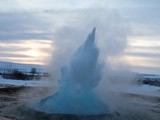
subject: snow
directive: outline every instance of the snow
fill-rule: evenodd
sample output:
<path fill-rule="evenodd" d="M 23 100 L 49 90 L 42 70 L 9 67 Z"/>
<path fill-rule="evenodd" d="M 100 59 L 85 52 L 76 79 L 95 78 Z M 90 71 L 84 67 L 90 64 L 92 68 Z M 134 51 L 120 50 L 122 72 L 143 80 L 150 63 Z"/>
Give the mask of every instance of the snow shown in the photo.
<path fill-rule="evenodd" d="M 0 72 L 3 73 L 7 73 L 13 71 L 15 69 L 16 69 L 24 73 L 32 72 L 31 71 L 32 68 L 36 68 L 37 72 L 42 73 L 46 72 L 46 66 L 33 64 L 26 64 L 16 63 L 8 62 L 0 61 Z"/>
<path fill-rule="evenodd" d="M 115 86 L 112 90 L 113 91 L 118 92 L 122 92 L 122 93 L 124 92 L 129 93 L 142 95 L 157 96 L 159 97 L 160 95 L 160 87 L 147 85 L 135 86 L 127 86 L 129 87 L 124 86 L 124 87 L 120 85 L 121 86 L 116 85 Z M 42 81 L 28 80 L 29 81 L 23 80 L 16 80 L 6 79 L 0 78 L 0 85 L 12 85 L 19 86 L 34 87 L 50 87 L 54 86 L 52 82 L 46 81 L 44 81 L 40 80 Z"/>
<path fill-rule="evenodd" d="M 11 85 L 20 86 L 35 87 L 51 87 L 52 86 L 51 82 L 45 81 L 35 81 L 31 80 L 33 81 L 29 80 L 16 80 L 6 79 L 0 78 L 0 85 Z"/>
<path fill-rule="evenodd" d="M 160 87 L 154 86 L 146 85 L 142 84 L 144 85 L 113 85 L 115 86 L 108 91 L 120 93 L 127 93 L 141 95 L 151 96 L 156 97 L 160 97 Z"/>
<path fill-rule="evenodd" d="M 160 92 L 158 91 L 160 91 L 160 87 L 148 85 L 141 85 L 143 86 L 139 86 L 131 87 L 128 91 L 129 93 L 140 94 L 144 95 L 155 96 L 159 97 L 160 96 Z"/>
<path fill-rule="evenodd" d="M 147 78 L 151 80 L 152 78 L 153 80 L 158 79 L 156 80 L 160 79 L 160 75 L 152 74 L 134 74 L 133 77 L 136 78 L 145 78 L 143 79 Z"/>

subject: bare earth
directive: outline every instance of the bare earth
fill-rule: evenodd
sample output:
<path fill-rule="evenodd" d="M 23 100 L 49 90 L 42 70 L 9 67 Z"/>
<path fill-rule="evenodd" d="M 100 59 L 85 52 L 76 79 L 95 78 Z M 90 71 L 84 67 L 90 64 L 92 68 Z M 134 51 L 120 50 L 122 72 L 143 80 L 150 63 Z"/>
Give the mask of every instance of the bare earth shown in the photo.
<path fill-rule="evenodd" d="M 160 120 L 160 97 L 156 96 L 151 96 L 127 93 L 122 93 L 122 95 L 129 103 L 130 101 L 131 106 L 134 106 L 132 110 L 132 107 L 130 108 L 123 103 L 121 105 L 117 106 L 118 113 L 114 114 L 113 116 L 111 115 L 100 115 L 97 119 L 97 116 L 85 116 L 79 117 L 70 115 L 66 117 L 67 116 L 61 115 L 47 115 L 43 113 L 34 111 L 27 109 L 24 110 L 22 106 L 24 106 L 25 103 L 32 98 L 37 97 L 35 98 L 41 97 L 37 95 L 39 94 L 43 94 L 48 90 L 45 88 L 34 88 L 24 87 L 6 86 L 1 86 L 0 89 L 0 120 L 28 120 L 26 119 L 35 120 L 60 120 L 64 118 L 65 118 L 65 120 L 92 120 L 98 120 L 96 119 L 103 120 L 143 120 L 141 119 L 150 120 Z M 12 113 L 16 113 L 16 109 L 18 112 L 22 112 L 23 113 L 16 115 Z M 39 89 L 43 89 L 42 93 L 40 92 L 41 90 Z M 34 114 L 34 118 L 32 115 L 30 114 Z"/>

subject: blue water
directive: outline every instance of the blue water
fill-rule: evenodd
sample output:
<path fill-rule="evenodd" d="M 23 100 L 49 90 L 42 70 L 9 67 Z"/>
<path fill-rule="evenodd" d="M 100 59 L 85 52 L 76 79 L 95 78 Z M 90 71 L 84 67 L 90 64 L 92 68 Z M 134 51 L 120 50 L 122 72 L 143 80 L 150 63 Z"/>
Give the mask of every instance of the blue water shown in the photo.
<path fill-rule="evenodd" d="M 93 90 L 98 84 L 101 79 L 102 75 L 102 65 L 99 61 L 99 50 L 96 45 L 95 42 L 95 35 L 96 29 L 94 28 L 90 34 L 88 36 L 84 44 L 80 46 L 74 54 L 72 59 L 69 65 L 63 66 L 61 69 L 61 77 L 59 80 L 60 86 L 59 91 L 55 94 L 44 99 L 35 107 L 37 110 L 52 114 L 71 114 L 86 115 L 90 115 L 103 114 L 111 112 L 111 110 L 106 105 L 102 103 L 96 95 Z"/>

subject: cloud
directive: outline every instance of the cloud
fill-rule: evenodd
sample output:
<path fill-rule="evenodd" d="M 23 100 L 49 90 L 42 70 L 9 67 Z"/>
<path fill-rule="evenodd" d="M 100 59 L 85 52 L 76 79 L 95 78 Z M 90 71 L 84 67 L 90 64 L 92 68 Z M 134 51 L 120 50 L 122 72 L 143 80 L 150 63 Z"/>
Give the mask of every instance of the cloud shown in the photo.
<path fill-rule="evenodd" d="M 133 53 L 129 53 L 127 54 L 126 52 L 126 55 L 135 56 L 140 57 L 142 57 L 147 58 L 145 57 L 150 58 L 160 58 L 160 53 L 140 53 L 136 52 L 138 53 L 135 52 Z"/>
<path fill-rule="evenodd" d="M 128 47 L 134 47 L 127 44 L 128 40 L 128 36 L 147 36 L 145 37 L 154 36 L 159 36 L 160 31 L 160 27 L 159 0 L 150 1 L 142 0 L 122 0 L 124 1 L 116 0 L 94 0 L 84 0 L 80 1 L 76 0 L 6 0 L 0 2 L 0 42 L 8 41 L 9 42 L 13 41 L 18 43 L 21 41 L 36 40 L 40 41 L 47 40 L 53 40 L 53 46 L 54 54 L 53 59 L 56 59 L 55 56 L 57 57 L 57 61 L 65 62 L 69 61 L 70 57 L 72 56 L 73 52 L 85 39 L 85 37 L 88 33 L 93 27 L 97 27 L 97 41 L 98 45 L 101 49 L 101 57 L 104 58 L 108 55 L 111 56 L 118 56 L 124 54 L 124 50 Z M 1 52 L 12 51 L 26 50 L 22 47 L 16 48 L 10 48 L 7 50 L 7 42 L 5 48 L 4 46 L 0 48 Z M 140 56 L 154 58 L 156 55 L 137 53 L 132 53 L 132 56 Z M 144 46 L 147 49 L 145 45 L 149 45 L 150 43 L 146 44 L 145 40 L 143 40 L 142 44 L 140 44 L 133 40 L 134 45 L 141 47 L 144 42 L 143 50 Z M 150 42 L 158 47 L 159 43 L 159 39 L 158 37 L 156 43 Z M 41 50 L 48 53 L 48 48 Z M 149 46 L 151 50 L 154 50 L 153 46 Z M 32 43 L 25 43 L 25 46 L 31 44 Z M 57 56 L 61 54 L 63 55 L 59 58 Z"/>
<path fill-rule="evenodd" d="M 52 38 L 52 36 L 51 32 L 48 27 L 49 25 L 42 21 L 40 17 L 34 13 L 29 13 L 24 12 L 20 13 L 0 13 L 0 32 L 0 41 L 13 40 L 22 40 L 37 39 L 41 40 L 50 39 Z"/>
<path fill-rule="evenodd" d="M 145 1 L 147 0 L 103 0 L 101 0 L 106 2 L 104 3 L 108 3 L 112 6 L 110 7 L 119 8 L 123 8 L 121 9 L 126 8 L 130 8 L 145 7 L 159 7 L 160 1 L 158 0 L 150 1 L 152 0 Z"/>
<path fill-rule="evenodd" d="M 20 40 L 15 41 L 11 40 L 13 41 L 6 41 L 0 42 L 0 60 L 7 61 L 23 63 L 42 64 L 46 63 L 47 57 L 48 59 L 50 54 L 51 48 L 50 44 L 51 42 L 52 41 L 44 40 L 28 40 L 18 41 Z"/>
<path fill-rule="evenodd" d="M 145 73 L 152 74 L 150 73 L 155 74 L 159 74 L 160 68 L 159 66 L 155 67 L 156 66 L 148 66 L 150 67 L 146 66 L 132 66 L 132 70 L 133 70 L 138 73 L 138 72 L 141 73 Z"/>
<path fill-rule="evenodd" d="M 20 58 L 24 58 L 24 59 L 30 56 L 24 55 L 20 54 L 22 55 L 12 53 L 2 52 L 4 53 L 0 53 L 0 56 L 7 57 L 11 57 Z"/>

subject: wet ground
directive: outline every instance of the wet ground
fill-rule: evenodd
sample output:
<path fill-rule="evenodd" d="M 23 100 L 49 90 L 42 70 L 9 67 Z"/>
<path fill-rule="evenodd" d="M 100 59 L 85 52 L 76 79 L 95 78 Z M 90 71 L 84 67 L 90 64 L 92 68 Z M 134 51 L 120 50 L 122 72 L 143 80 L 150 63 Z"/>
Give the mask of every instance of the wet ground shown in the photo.
<path fill-rule="evenodd" d="M 43 113 L 39 111 L 36 111 L 28 107 L 27 108 L 25 103 L 26 103 L 31 99 L 35 97 L 37 98 L 41 96 L 38 95 L 41 95 L 47 92 L 46 88 L 37 88 L 25 87 L 19 86 L 21 87 L 9 86 L 1 86 L 0 89 L 0 120 L 160 120 L 160 97 L 158 96 L 151 96 L 143 95 L 128 93 L 123 93 L 121 94 L 125 100 L 126 101 L 121 103 L 123 104 L 120 104 L 116 105 L 117 110 L 118 111 L 112 114 L 100 115 L 83 116 L 71 115 L 52 115 Z M 42 90 L 40 89 L 43 89 L 43 93 Z"/>
<path fill-rule="evenodd" d="M 35 98 L 40 99 L 42 95 L 43 96 L 46 96 L 43 94 L 48 93 L 48 90 L 45 86 L 44 88 L 40 87 L 34 87 L 36 88 L 31 87 L 19 86 L 8 85 L 2 86 L 1 84 L 0 89 L 0 120 L 9 120 L 7 119 L 12 120 L 22 120 L 20 119 L 22 118 L 18 119 L 17 118 L 16 116 L 11 113 L 13 113 L 17 111 L 17 108 L 21 108 L 21 106 L 23 106 L 27 103 L 32 99 Z M 47 97 L 47 94 L 46 95 Z"/>

